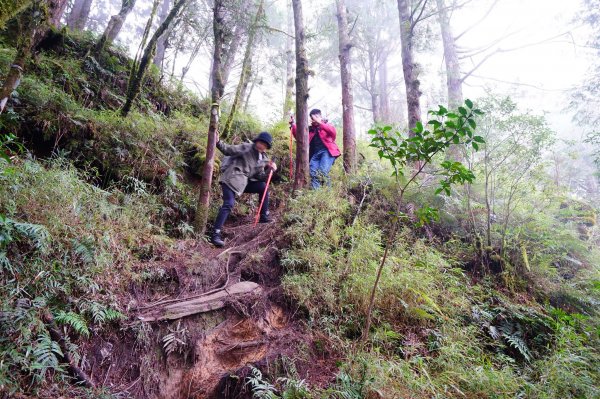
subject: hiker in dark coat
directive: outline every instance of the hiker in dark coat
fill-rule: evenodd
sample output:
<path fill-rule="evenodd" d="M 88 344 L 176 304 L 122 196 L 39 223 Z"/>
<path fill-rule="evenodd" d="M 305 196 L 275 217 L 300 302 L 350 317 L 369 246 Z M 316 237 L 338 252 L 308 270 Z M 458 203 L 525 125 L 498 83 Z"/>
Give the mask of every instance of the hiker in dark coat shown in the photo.
<path fill-rule="evenodd" d="M 221 229 L 228 217 L 235 203 L 235 197 L 239 197 L 243 193 L 259 193 L 259 202 L 265 192 L 267 178 L 270 170 L 276 171 L 277 165 L 266 156 L 266 150 L 272 148 L 272 136 L 267 132 L 262 132 L 250 143 L 245 143 L 237 145 L 228 145 L 219 140 L 215 146 L 226 156 L 221 163 L 221 176 L 219 180 L 223 194 L 223 203 L 214 223 L 214 231 L 211 237 L 211 242 L 218 247 L 222 247 L 224 243 L 221 233 Z M 261 211 L 259 223 L 270 223 L 269 210 L 269 195 L 267 190 Z"/>
<path fill-rule="evenodd" d="M 309 169 L 311 181 L 311 185 L 313 189 L 319 188 L 324 183 L 330 185 L 329 173 L 336 159 L 341 153 L 335 141 L 337 133 L 335 127 L 322 117 L 320 109 L 314 109 L 310 111 L 311 124 L 309 127 Z M 296 138 L 296 126 L 292 117 L 290 121 L 292 133 Z"/>

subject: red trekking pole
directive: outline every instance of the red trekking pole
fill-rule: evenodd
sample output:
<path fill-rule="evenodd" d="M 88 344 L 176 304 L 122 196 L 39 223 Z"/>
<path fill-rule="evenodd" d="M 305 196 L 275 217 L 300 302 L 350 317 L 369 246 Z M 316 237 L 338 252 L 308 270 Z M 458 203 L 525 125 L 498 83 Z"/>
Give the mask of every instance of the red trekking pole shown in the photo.
<path fill-rule="evenodd" d="M 273 173 L 273 169 L 271 169 L 268 176 L 265 189 L 255 218 L 254 225 L 255 226 L 256 226 L 259 220 L 261 210 L 267 193 L 269 186 Z"/>

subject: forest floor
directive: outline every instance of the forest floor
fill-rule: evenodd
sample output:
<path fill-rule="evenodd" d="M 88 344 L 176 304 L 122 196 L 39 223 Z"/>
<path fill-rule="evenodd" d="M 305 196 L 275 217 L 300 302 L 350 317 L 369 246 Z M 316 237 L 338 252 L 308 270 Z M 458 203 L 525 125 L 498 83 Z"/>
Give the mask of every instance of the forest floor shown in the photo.
<path fill-rule="evenodd" d="M 339 355 L 328 351 L 325 336 L 311 332 L 302 321 L 297 309 L 286 300 L 280 284 L 283 271 L 279 261 L 279 248 L 285 245 L 282 230 L 276 222 L 254 226 L 250 215 L 225 226 L 225 248 L 217 248 L 202 240 L 181 240 L 169 249 L 162 249 L 159 257 L 140 264 L 145 270 L 154 271 L 162 278 L 149 277 L 145 282 L 132 284 L 129 290 L 130 297 L 122 299 L 129 302 L 129 322 L 148 324 L 137 320 L 139 315 L 157 303 L 178 299 L 182 300 L 244 281 L 251 281 L 260 285 L 258 291 L 240 297 L 228 299 L 224 309 L 193 315 L 174 321 L 161 321 L 149 323 L 152 331 L 138 325 L 139 332 L 146 330 L 149 336 L 148 345 L 140 345 L 140 338 L 130 333 L 106 335 L 90 341 L 84 350 L 89 356 L 90 378 L 97 384 L 106 387 L 113 393 L 142 398 L 243 398 L 252 396 L 246 377 L 251 373 L 250 364 L 267 374 L 283 370 L 314 387 L 325 387 L 335 379 Z M 163 364 L 151 364 L 157 361 Z"/>

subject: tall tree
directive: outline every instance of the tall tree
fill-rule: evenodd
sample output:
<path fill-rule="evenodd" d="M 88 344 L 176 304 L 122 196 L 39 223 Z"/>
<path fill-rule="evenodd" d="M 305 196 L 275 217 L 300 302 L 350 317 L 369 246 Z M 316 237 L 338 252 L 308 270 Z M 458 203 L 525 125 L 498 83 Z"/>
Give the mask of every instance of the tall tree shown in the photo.
<path fill-rule="evenodd" d="M 248 37 L 239 80 L 231 107 L 231 109 L 223 130 L 223 136 L 226 140 L 230 134 L 230 130 L 233 119 L 240 103 L 244 100 L 243 93 L 245 87 L 246 87 L 251 75 L 251 65 L 253 53 L 253 48 L 258 29 L 258 24 L 264 13 L 264 0 L 260 0 L 255 16 L 249 29 Z"/>
<path fill-rule="evenodd" d="M 85 27 L 87 21 L 91 10 L 92 0 L 75 0 L 66 21 L 68 27 L 73 30 L 77 30 L 82 31 Z"/>
<path fill-rule="evenodd" d="M 349 35 L 345 0 L 336 0 L 338 26 L 340 71 L 342 90 L 343 124 L 343 161 L 345 173 L 354 173 L 356 168 L 356 151 L 353 103 L 352 77 L 350 51 L 352 46 Z"/>
<path fill-rule="evenodd" d="M 222 59 L 224 47 L 225 26 L 225 22 L 223 0 L 215 0 L 213 18 L 214 44 L 211 77 L 211 110 L 207 142 L 206 156 L 202 172 L 202 179 L 195 220 L 195 229 L 198 234 L 204 234 L 206 227 L 210 202 L 210 194 L 212 182 L 212 177 L 214 169 L 214 162 L 218 131 L 220 103 L 224 92 L 224 83 L 222 79 Z"/>
<path fill-rule="evenodd" d="M 153 62 L 158 68 L 162 70 L 162 65 L 164 60 L 166 49 L 166 45 L 169 34 L 172 29 L 167 29 L 163 35 L 158 39 L 156 53 L 154 57 Z M 162 24 L 167 17 L 171 2 L 171 0 L 163 0 L 163 1 L 159 15 L 159 24 Z"/>
<path fill-rule="evenodd" d="M 2 86 L 0 89 L 0 113 L 2 113 L 12 93 L 19 85 L 27 62 L 31 56 L 32 52 L 35 47 L 46 34 L 56 17 L 64 8 L 64 4 L 66 0 L 36 0 L 31 2 L 30 6 L 20 13 L 17 22 L 18 37 L 17 42 L 17 52 Z M 16 16 L 21 8 L 17 5 L 11 10 L 7 9 L 7 12 L 11 12 Z"/>
<path fill-rule="evenodd" d="M 421 119 L 420 96 L 421 96 L 419 76 L 417 67 L 415 63 L 413 49 L 414 27 L 419 18 L 414 19 L 415 9 L 412 14 L 409 5 L 409 0 L 397 0 L 400 24 L 401 48 L 401 53 L 404 77 L 406 89 L 408 118 L 410 135 L 415 134 L 411 131 Z M 418 4 L 424 9 L 425 1 Z"/>
<path fill-rule="evenodd" d="M 463 102 L 462 83 L 459 60 L 456 47 L 455 39 L 452 33 L 448 11 L 444 0 L 436 0 L 438 17 L 444 49 L 444 57 L 446 68 L 446 73 L 448 97 L 448 104 L 449 108 L 454 109 L 458 107 Z"/>
<path fill-rule="evenodd" d="M 293 37 L 291 33 L 291 29 L 293 21 L 292 17 L 291 6 L 288 1 L 286 3 L 287 27 L 287 31 L 285 47 L 285 60 L 286 64 L 285 87 L 285 92 L 283 106 L 283 121 L 287 118 L 292 110 L 293 104 L 293 97 L 292 99 L 294 84 L 293 65 L 294 61 L 293 48 Z"/>
<path fill-rule="evenodd" d="M 292 0 L 293 11 L 294 15 L 295 39 L 296 65 L 296 77 L 295 81 L 296 85 L 296 157 L 294 186 L 294 190 L 304 188 L 308 182 L 309 164 L 309 146 L 308 123 L 308 108 L 307 101 L 309 96 L 308 79 L 309 70 L 305 47 L 305 37 L 302 6 L 301 0 Z"/>
<path fill-rule="evenodd" d="M 106 28 L 97 43 L 94 50 L 95 54 L 98 55 L 103 51 L 104 47 L 108 45 L 110 46 L 119 34 L 128 15 L 131 12 L 135 5 L 136 0 L 122 0 L 121 8 L 118 14 L 112 16 L 109 21 Z"/>
<path fill-rule="evenodd" d="M 159 26 L 149 41 L 135 73 L 130 76 L 130 80 L 128 86 L 127 99 L 121 111 L 121 115 L 125 117 L 129 112 L 133 104 L 139 93 L 147 70 L 156 50 L 156 46 L 158 39 L 169 27 L 188 0 L 177 0 L 164 21 Z"/>

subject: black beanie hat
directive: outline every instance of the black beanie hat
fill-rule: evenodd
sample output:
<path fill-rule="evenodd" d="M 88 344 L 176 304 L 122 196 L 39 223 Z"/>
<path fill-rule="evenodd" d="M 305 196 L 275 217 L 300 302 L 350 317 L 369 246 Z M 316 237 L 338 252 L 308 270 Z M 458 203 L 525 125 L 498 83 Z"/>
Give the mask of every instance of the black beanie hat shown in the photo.
<path fill-rule="evenodd" d="M 260 141 L 261 141 L 267 144 L 267 147 L 270 149 L 272 146 L 272 142 L 273 140 L 271 134 L 267 132 L 261 132 L 257 137 L 252 140 L 253 142 Z"/>

